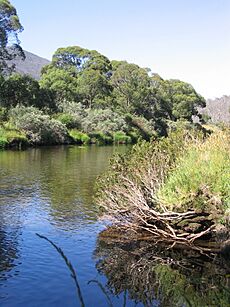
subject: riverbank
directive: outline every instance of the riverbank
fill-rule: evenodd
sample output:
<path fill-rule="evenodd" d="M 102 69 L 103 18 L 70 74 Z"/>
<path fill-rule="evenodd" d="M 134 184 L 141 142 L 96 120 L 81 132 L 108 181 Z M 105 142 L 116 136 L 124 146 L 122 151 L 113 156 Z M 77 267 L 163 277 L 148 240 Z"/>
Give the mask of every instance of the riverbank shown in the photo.
<path fill-rule="evenodd" d="M 230 186 L 230 146 L 229 129 L 219 130 L 206 137 L 200 132 L 180 130 L 171 133 L 168 138 L 148 143 L 144 142 L 134 146 L 130 154 L 114 159 L 109 171 L 99 180 L 97 202 L 102 210 L 105 218 L 109 218 L 114 224 L 137 234 L 147 232 L 156 240 L 162 240 L 194 247 L 195 243 L 201 240 L 224 244 L 229 238 Z"/>
<path fill-rule="evenodd" d="M 5 125 L 3 124 L 0 128 L 0 149 L 21 149 L 29 147 L 39 146 L 54 145 L 90 145 L 94 144 L 99 145 L 107 145 L 132 144 L 136 144 L 138 137 L 131 133 L 127 134 L 121 131 L 116 132 L 112 134 L 105 134 L 101 132 L 96 132 L 88 134 L 78 130 L 74 129 L 68 130 L 64 138 L 55 138 L 52 134 L 47 138 L 43 140 L 38 141 L 34 140 L 32 136 L 24 131 L 15 128 L 9 125 Z"/>

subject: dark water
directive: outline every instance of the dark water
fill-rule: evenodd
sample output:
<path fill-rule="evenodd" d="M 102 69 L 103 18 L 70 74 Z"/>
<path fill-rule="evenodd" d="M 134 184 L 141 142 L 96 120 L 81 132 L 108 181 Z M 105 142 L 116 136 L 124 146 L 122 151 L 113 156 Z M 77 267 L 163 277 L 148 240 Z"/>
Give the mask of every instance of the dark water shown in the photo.
<path fill-rule="evenodd" d="M 97 176 L 103 172 L 108 164 L 108 160 L 114 152 L 125 152 L 128 147 L 89 147 L 83 148 L 70 146 L 33 149 L 19 152 L 7 151 L 0 151 L 0 306 L 139 306 L 230 306 L 229 283 L 229 270 L 226 262 L 219 261 L 211 262 L 209 258 L 192 256 L 190 261 L 180 255 L 164 254 L 162 250 L 157 250 L 153 252 L 154 248 L 143 243 L 133 244 L 128 244 L 98 240 L 98 235 L 104 227 L 98 220 L 98 211 L 93 202 L 93 187 Z M 77 274 L 77 285 L 71 275 L 71 266 L 67 266 L 65 256 L 71 262 Z M 47 237 L 52 243 L 37 236 L 36 233 Z M 62 249 L 57 252 L 52 242 Z M 173 261 L 175 255 L 177 260 Z"/>

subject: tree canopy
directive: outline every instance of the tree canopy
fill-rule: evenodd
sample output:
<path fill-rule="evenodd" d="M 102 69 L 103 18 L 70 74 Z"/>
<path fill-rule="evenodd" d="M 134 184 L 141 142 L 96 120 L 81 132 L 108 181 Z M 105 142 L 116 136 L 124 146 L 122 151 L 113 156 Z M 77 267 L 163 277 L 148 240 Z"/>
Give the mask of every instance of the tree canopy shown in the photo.
<path fill-rule="evenodd" d="M 22 26 L 17 15 L 17 11 L 16 10 L 9 0 L 0 0 L 0 74 L 5 72 L 10 71 L 15 67 L 8 62 L 14 58 L 14 57 L 19 56 L 24 57 L 24 54 L 20 46 L 20 42 L 18 38 L 18 33 L 24 30 Z"/>
<path fill-rule="evenodd" d="M 63 100 L 63 98 L 70 100 L 77 101 L 81 100 L 86 107 L 91 107 L 95 101 L 96 98 L 104 98 L 110 91 L 109 78 L 111 71 L 111 64 L 108 58 L 102 55 L 98 51 L 85 49 L 78 46 L 73 46 L 65 48 L 60 48 L 53 54 L 52 62 L 43 69 L 42 73 L 41 86 L 44 88 L 48 87 L 57 92 L 57 100 Z"/>

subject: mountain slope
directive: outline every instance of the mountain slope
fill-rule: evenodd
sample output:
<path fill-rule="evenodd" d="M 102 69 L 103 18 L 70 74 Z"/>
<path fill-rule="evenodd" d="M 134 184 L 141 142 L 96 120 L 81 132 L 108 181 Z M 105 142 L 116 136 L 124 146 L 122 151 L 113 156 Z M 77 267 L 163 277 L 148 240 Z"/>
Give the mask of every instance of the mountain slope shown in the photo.
<path fill-rule="evenodd" d="M 19 58 L 14 59 L 12 62 L 13 63 L 16 65 L 16 72 L 20 73 L 21 74 L 27 74 L 38 80 L 40 79 L 40 75 L 42 67 L 50 63 L 50 61 L 44 58 L 38 56 L 34 54 L 24 50 L 25 56 L 26 56 L 25 60 L 23 60 Z"/>
<path fill-rule="evenodd" d="M 220 98 L 212 99 L 208 99 L 206 102 L 206 107 L 200 110 L 201 113 L 210 116 L 211 120 L 211 122 L 215 123 L 222 122 L 230 124 L 230 96 L 225 95 Z"/>

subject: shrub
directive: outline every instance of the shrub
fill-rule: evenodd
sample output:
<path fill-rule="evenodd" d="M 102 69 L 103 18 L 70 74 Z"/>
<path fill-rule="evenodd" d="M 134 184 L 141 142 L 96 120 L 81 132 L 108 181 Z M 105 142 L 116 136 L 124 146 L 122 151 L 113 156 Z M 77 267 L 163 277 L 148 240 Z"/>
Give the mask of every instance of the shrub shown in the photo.
<path fill-rule="evenodd" d="M 64 101 L 61 103 L 59 103 L 58 107 L 60 112 L 63 113 L 72 115 L 77 116 L 79 120 L 87 116 L 87 113 L 84 107 L 81 103 L 72 102 L 68 101 Z"/>
<path fill-rule="evenodd" d="M 59 121 L 69 129 L 71 129 L 75 128 L 79 129 L 81 128 L 81 124 L 79 119 L 80 118 L 74 115 L 63 113 L 61 114 L 60 114 L 56 117 L 56 121 L 57 120 Z"/>
<path fill-rule="evenodd" d="M 10 128 L 9 125 L 5 125 L 0 128 L 0 148 L 13 147 L 17 147 L 26 146 L 28 143 L 28 139 L 27 139 L 25 134 L 22 132 L 14 128 Z"/>
<path fill-rule="evenodd" d="M 169 137 L 148 143 L 143 141 L 134 146 L 129 154 L 113 158 L 109 171 L 97 181 L 98 193 L 98 203 L 111 220 L 128 230 L 139 231 L 147 231 L 156 237 L 167 240 L 183 241 L 189 245 L 199 238 L 208 236 L 216 239 L 220 222 L 226 226 L 223 231 L 225 237 L 229 232 L 230 220 L 230 144 L 229 131 L 218 131 L 205 139 L 202 133 L 194 131 L 179 130 L 170 133 Z M 183 239 L 180 238 L 183 232 Z"/>
<path fill-rule="evenodd" d="M 127 128 L 126 122 L 124 118 L 118 114 L 109 109 L 101 110 L 103 109 L 91 109 L 93 110 L 88 110 L 88 116 L 83 119 L 82 124 L 83 131 L 87 132 L 85 133 L 95 132 L 99 131 L 107 135 L 113 132 L 118 131 L 125 131 Z"/>
<path fill-rule="evenodd" d="M 33 144 L 63 144 L 68 142 L 68 132 L 66 127 L 60 122 L 56 120 L 52 119 L 47 115 L 45 115 L 39 110 L 35 108 L 31 107 L 28 108 L 24 107 L 17 107 L 12 109 L 10 113 L 10 121 L 16 125 L 16 127 L 24 131 L 29 140 Z"/>

